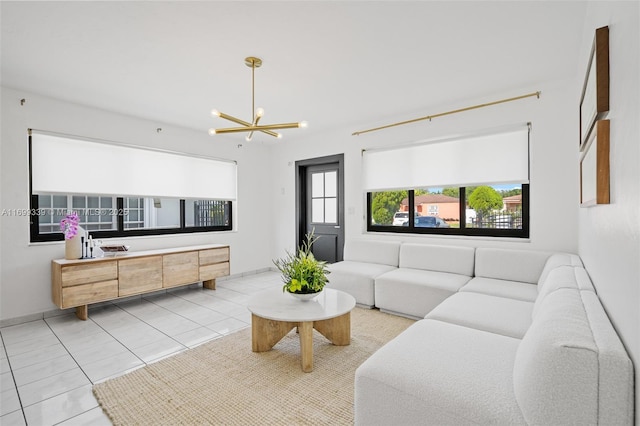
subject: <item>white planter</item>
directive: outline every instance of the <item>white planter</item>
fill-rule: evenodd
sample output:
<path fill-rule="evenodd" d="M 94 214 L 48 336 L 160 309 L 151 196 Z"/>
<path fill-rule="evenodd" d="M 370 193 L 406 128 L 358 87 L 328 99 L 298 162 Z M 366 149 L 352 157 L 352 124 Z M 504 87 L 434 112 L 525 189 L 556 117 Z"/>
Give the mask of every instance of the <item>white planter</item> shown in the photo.
<path fill-rule="evenodd" d="M 73 238 L 69 239 L 65 239 L 65 259 L 73 260 L 82 258 L 82 247 L 81 236 L 85 236 L 85 231 L 80 227 L 78 227 L 78 232 Z"/>
<path fill-rule="evenodd" d="M 321 292 L 320 290 L 320 292 L 312 293 L 294 293 L 288 292 L 290 295 L 299 300 L 304 301 L 308 301 L 313 299 L 318 296 Z"/>

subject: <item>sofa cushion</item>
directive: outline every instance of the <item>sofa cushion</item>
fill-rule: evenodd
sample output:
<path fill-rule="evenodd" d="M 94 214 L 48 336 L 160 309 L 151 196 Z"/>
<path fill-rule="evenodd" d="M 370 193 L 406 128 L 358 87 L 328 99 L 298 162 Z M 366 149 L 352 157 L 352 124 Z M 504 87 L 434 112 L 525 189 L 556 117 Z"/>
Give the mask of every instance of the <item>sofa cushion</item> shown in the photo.
<path fill-rule="evenodd" d="M 434 320 L 426 319 L 417 322 L 377 351 L 355 371 L 355 425 L 409 425 L 524 424 L 524 419 L 516 402 L 513 390 L 513 363 L 520 340 Z"/>
<path fill-rule="evenodd" d="M 348 240 L 345 244 L 343 256 L 344 260 L 377 264 L 386 265 L 398 267 L 399 257 L 400 242 L 390 241 L 371 240 L 359 239 Z"/>
<path fill-rule="evenodd" d="M 383 264 L 379 264 L 350 261 L 346 260 L 344 261 L 326 265 L 329 271 L 327 287 L 344 291 L 352 295 L 360 305 L 371 307 L 375 306 L 374 281 L 376 277 L 386 272 L 396 269 L 395 267 Z"/>
<path fill-rule="evenodd" d="M 551 293 L 546 297 L 518 349 L 514 365 L 514 387 L 516 398 L 528 424 L 557 424 L 560 419 L 570 419 L 572 424 L 598 424 L 598 387 L 599 377 L 598 352 L 581 297 L 581 290 L 562 288 Z"/>
<path fill-rule="evenodd" d="M 534 302 L 538 295 L 537 285 L 528 283 L 489 278 L 475 277 L 468 282 L 465 286 L 460 289 L 461 292 L 470 292 L 479 293 L 525 301 Z"/>
<path fill-rule="evenodd" d="M 549 272 L 545 280 L 538 285 L 538 295 L 531 315 L 536 315 L 545 298 L 551 293 L 561 288 L 572 288 L 578 290 L 595 291 L 586 272 L 583 267 L 559 266 Z"/>
<path fill-rule="evenodd" d="M 516 338 L 521 339 L 531 324 L 532 318 L 533 303 L 529 302 L 471 292 L 459 292 L 446 299 L 426 316 L 427 319 L 433 319 Z"/>
<path fill-rule="evenodd" d="M 457 292 L 470 278 L 464 275 L 416 269 L 398 268 L 378 276 L 375 281 L 375 304 L 379 309 L 420 319 L 448 297 Z"/>
<path fill-rule="evenodd" d="M 403 243 L 400 248 L 399 267 L 451 273 L 465 275 L 471 277 L 474 271 L 475 248 L 471 247 L 465 247 Z"/>
<path fill-rule="evenodd" d="M 545 264 L 551 253 L 547 252 L 527 250 L 520 250 L 489 248 L 477 248 L 475 260 L 475 276 L 488 278 L 537 284 L 545 265 Z"/>

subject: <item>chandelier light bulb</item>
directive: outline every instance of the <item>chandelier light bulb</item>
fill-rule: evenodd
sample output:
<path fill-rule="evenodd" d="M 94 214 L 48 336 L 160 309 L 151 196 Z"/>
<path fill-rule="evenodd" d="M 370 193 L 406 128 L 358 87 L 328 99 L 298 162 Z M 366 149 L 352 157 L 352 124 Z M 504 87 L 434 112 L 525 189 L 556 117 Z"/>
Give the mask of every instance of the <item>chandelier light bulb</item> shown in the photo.
<path fill-rule="evenodd" d="M 250 142 L 252 139 L 252 135 L 250 134 L 248 134 L 245 136 L 245 140 L 248 142 Z"/>
<path fill-rule="evenodd" d="M 256 117 L 262 117 L 264 114 L 264 109 L 260 107 L 258 108 L 257 108 L 255 113 L 256 115 Z"/>
<path fill-rule="evenodd" d="M 277 133 L 277 139 L 282 139 L 283 135 L 281 133 Z"/>
<path fill-rule="evenodd" d="M 307 128 L 308 126 L 308 122 L 306 121 L 301 121 L 303 122 L 299 122 L 298 125 L 299 128 Z"/>
<path fill-rule="evenodd" d="M 208 132 L 210 136 L 214 136 L 216 133 L 216 129 L 212 128 L 208 130 Z"/>
<path fill-rule="evenodd" d="M 213 116 L 215 116 L 220 117 L 221 113 L 216 109 L 212 109 L 211 114 Z"/>

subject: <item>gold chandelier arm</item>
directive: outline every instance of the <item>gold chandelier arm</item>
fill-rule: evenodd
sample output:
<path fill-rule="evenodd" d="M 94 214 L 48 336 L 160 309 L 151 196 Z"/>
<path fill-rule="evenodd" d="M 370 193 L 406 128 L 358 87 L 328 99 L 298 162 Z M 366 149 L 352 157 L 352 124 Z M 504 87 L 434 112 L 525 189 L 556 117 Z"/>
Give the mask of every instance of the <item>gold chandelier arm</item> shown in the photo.
<path fill-rule="evenodd" d="M 247 122 L 243 120 L 237 118 L 221 112 L 218 112 L 219 117 L 236 123 L 242 125 L 246 127 L 251 127 L 252 123 Z M 270 131 L 266 129 L 265 130 L 255 129 L 274 137 L 279 137 L 278 133 Z M 216 134 L 224 132 L 220 131 L 225 129 L 216 129 Z M 249 130 L 245 128 L 244 131 Z M 238 132 L 242 130 L 237 130 Z"/>
<path fill-rule="evenodd" d="M 258 123 L 260 121 L 261 115 L 256 115 L 253 125 L 255 127 Z M 255 131 L 249 131 L 251 132 L 247 135 L 246 140 L 249 141 L 252 139 L 254 132 Z"/>
<path fill-rule="evenodd" d="M 219 117 L 245 126 L 250 126 L 253 124 L 240 119 L 221 112 L 219 112 Z"/>
<path fill-rule="evenodd" d="M 255 126 L 251 125 L 244 127 L 226 128 L 216 129 L 216 134 L 233 133 L 251 131 L 260 131 L 267 132 L 270 130 L 297 128 L 302 127 L 300 123 L 285 123 L 281 124 L 257 125 Z"/>

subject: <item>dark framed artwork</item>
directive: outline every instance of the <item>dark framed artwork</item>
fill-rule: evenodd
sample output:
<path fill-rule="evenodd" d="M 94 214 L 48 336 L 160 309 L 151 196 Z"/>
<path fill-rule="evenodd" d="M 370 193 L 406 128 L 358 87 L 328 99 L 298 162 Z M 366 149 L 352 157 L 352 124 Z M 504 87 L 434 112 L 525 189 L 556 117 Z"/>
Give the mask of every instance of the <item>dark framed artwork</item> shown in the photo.
<path fill-rule="evenodd" d="M 580 104 L 580 133 L 579 142 L 580 150 L 584 150 L 587 139 L 594 126 L 595 121 L 603 117 L 601 115 L 609 110 L 609 28 L 607 26 L 596 29 L 594 40 L 588 64 L 584 82 Z"/>
<path fill-rule="evenodd" d="M 588 207 L 600 204 L 610 204 L 610 191 L 609 187 L 610 173 L 609 151 L 610 151 L 610 120 L 599 120 L 594 123 L 593 128 L 584 144 L 584 148 L 580 162 L 580 203 L 581 207 Z"/>

